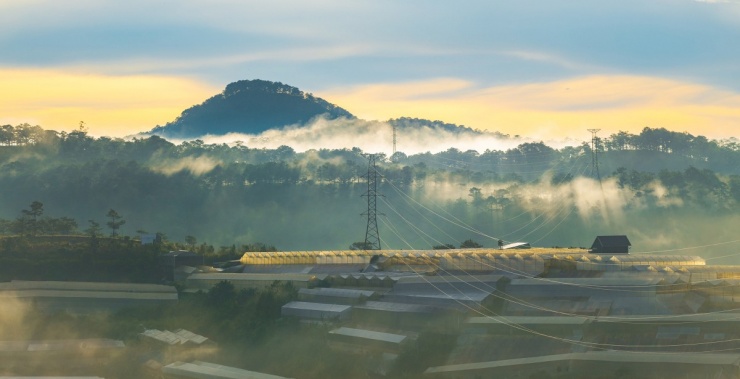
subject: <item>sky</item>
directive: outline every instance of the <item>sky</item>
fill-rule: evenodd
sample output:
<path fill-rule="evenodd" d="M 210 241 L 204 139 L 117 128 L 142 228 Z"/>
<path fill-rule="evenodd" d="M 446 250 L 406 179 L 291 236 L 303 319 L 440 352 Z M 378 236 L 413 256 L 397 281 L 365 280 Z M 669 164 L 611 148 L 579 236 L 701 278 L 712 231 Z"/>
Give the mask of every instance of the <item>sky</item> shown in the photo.
<path fill-rule="evenodd" d="M 0 124 L 35 123 L 47 129 L 71 131 L 83 121 L 91 134 L 119 137 L 147 130 L 175 119 L 183 110 L 221 92 L 228 83 L 246 79 L 264 79 L 292 85 L 342 107 L 364 120 L 385 120 L 398 117 L 423 118 L 532 138 L 591 137 L 585 129 L 596 128 L 606 135 L 622 130 L 636 133 L 646 126 L 703 135 L 718 139 L 740 136 L 740 0 L 501 1 L 497 0 L 448 1 L 444 0 L 282 0 L 260 1 L 236 0 L 128 0 L 1 0 L 0 13 Z"/>

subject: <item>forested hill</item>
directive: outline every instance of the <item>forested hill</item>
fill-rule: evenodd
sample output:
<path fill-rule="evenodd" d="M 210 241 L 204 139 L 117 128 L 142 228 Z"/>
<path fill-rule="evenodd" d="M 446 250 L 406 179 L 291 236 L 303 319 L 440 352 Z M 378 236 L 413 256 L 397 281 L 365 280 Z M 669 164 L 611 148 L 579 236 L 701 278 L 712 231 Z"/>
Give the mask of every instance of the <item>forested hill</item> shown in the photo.
<path fill-rule="evenodd" d="M 285 84 L 261 80 L 243 80 L 228 84 L 223 92 L 208 99 L 201 104 L 188 108 L 175 120 L 163 126 L 158 126 L 148 133 L 171 138 L 196 138 L 205 135 L 223 135 L 229 133 L 257 134 L 267 130 L 297 124 L 303 124 L 318 116 L 323 115 L 330 119 L 341 117 L 353 118 L 354 116 L 347 111 L 322 99 Z"/>
<path fill-rule="evenodd" d="M 414 129 L 427 128 L 436 131 L 445 131 L 451 133 L 459 134 L 463 133 L 482 134 L 483 132 L 461 125 L 445 123 L 439 120 L 433 121 L 424 119 L 405 117 L 393 119 L 388 120 L 388 123 L 401 130 L 406 129 Z M 493 134 L 501 138 L 506 138 L 509 136 L 494 131 Z"/>
<path fill-rule="evenodd" d="M 130 140 L 91 137 L 83 131 L 59 133 L 28 125 L 0 126 L 0 235 L 29 234 L 28 222 L 38 226 L 34 234 L 87 234 L 97 226 L 105 230 L 106 220 L 120 226 L 119 235 L 156 232 L 180 243 L 189 235 L 200 241 L 226 246 L 263 242 L 285 250 L 344 249 L 365 237 L 366 221 L 360 215 L 367 210 L 367 161 L 361 149 L 324 149 L 299 152 L 288 146 L 271 149 L 206 144 L 199 140 L 175 144 L 157 136 Z M 378 212 L 385 214 L 379 221 L 384 247 L 407 249 L 460 243 L 471 238 L 485 246 L 497 246 L 487 235 L 544 246 L 589 246 L 595 234 L 628 234 L 636 250 L 661 249 L 682 245 L 695 246 L 734 238 L 740 225 L 740 146 L 733 141 L 713 141 L 689 134 L 647 128 L 639 134 L 617 133 L 599 142 L 600 184 L 591 169 L 591 148 L 586 144 L 555 149 L 541 142 L 527 143 L 506 150 L 464 151 L 453 148 L 441 152 L 406 155 L 400 152 L 391 159 L 379 159 Z M 35 202 L 43 204 L 43 215 L 33 211 Z"/>

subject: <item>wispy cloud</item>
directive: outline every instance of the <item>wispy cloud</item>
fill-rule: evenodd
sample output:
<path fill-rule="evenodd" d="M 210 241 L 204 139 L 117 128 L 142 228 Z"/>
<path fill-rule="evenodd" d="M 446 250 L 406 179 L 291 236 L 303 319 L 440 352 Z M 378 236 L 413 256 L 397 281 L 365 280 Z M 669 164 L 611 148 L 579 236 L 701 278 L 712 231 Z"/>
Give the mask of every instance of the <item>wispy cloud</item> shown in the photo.
<path fill-rule="evenodd" d="M 554 65 L 571 70 L 595 70 L 597 67 L 562 57 L 554 54 L 536 51 L 522 50 L 509 50 L 500 52 L 501 55 L 508 56 L 524 60 L 541 62 Z"/>
<path fill-rule="evenodd" d="M 152 161 L 152 168 L 154 171 L 162 173 L 166 175 L 171 175 L 183 171 L 187 171 L 196 176 L 202 175 L 209 172 L 222 163 L 222 162 L 207 156 L 203 156 L 201 157 L 187 157 L 179 159 L 164 159 L 154 158 Z"/>
<path fill-rule="evenodd" d="M 349 45 L 336 45 L 334 46 L 324 46 L 276 49 L 268 49 L 244 53 L 191 58 L 143 57 L 94 61 L 88 61 L 83 63 L 75 62 L 65 65 L 65 69 L 79 71 L 91 71 L 107 73 L 117 73 L 134 74 L 142 72 L 165 72 L 171 70 L 216 69 L 248 63 L 263 62 L 301 61 L 305 62 L 337 59 L 369 55 L 376 51 L 373 46 Z"/>

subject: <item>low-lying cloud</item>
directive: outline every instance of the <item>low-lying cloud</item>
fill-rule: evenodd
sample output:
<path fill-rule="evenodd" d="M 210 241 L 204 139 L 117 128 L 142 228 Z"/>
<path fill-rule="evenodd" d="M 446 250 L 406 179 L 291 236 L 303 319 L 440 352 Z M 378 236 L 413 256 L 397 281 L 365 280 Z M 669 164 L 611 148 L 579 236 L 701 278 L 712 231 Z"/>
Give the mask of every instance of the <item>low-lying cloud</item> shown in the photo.
<path fill-rule="evenodd" d="M 365 152 L 374 153 L 384 153 L 390 156 L 393 150 L 393 127 L 386 122 L 342 118 L 331 120 L 320 117 L 304 126 L 294 125 L 278 130 L 269 130 L 256 135 L 233 133 L 221 136 L 206 135 L 199 138 L 209 144 L 233 144 L 239 141 L 249 148 L 259 148 L 274 149 L 282 145 L 287 145 L 299 152 L 324 149 L 350 149 L 356 147 Z M 526 140 L 520 139 L 506 139 L 491 133 L 478 133 L 465 131 L 456 133 L 426 126 L 420 126 L 416 128 L 398 128 L 396 138 L 398 151 L 408 155 L 429 152 L 434 153 L 447 150 L 454 147 L 463 151 L 474 150 L 481 152 L 487 150 L 504 150 L 515 147 Z"/>
<path fill-rule="evenodd" d="M 187 171 L 196 176 L 200 176 L 209 172 L 217 166 L 221 164 L 221 162 L 213 158 L 206 156 L 199 157 L 188 157 L 177 159 L 172 159 L 158 160 L 151 165 L 152 170 L 169 176 L 182 171 Z"/>

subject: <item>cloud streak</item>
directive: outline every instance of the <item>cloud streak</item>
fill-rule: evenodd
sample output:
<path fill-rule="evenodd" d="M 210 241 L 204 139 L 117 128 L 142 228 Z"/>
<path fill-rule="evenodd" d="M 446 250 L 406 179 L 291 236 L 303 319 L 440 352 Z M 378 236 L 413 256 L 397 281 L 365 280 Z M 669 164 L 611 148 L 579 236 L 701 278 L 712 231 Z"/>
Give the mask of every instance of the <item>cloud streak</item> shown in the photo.
<path fill-rule="evenodd" d="M 153 159 L 151 166 L 153 171 L 162 173 L 169 176 L 182 171 L 187 171 L 196 176 L 200 176 L 209 172 L 222 163 L 219 160 L 206 156 L 200 157 L 187 157 L 173 160 L 169 159 Z"/>

